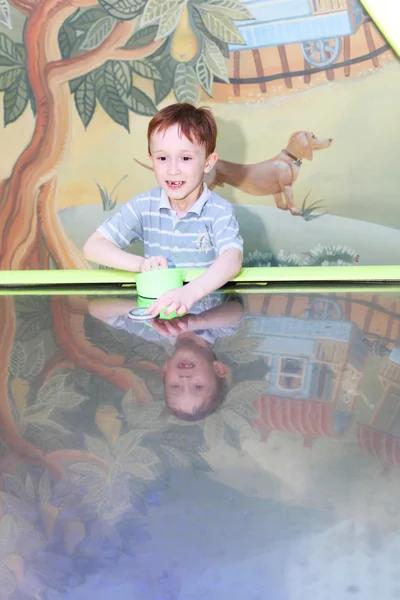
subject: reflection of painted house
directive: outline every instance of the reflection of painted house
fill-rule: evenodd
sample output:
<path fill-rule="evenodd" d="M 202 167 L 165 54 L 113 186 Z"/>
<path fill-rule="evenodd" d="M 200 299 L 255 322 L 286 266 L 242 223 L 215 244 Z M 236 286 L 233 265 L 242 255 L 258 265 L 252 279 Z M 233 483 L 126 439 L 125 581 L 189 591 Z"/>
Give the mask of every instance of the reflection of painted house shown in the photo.
<path fill-rule="evenodd" d="M 247 7 L 253 16 L 254 20 L 238 22 L 237 26 L 247 45 L 231 45 L 230 48 L 237 51 L 246 48 L 260 48 L 268 46 L 280 46 L 296 43 L 300 43 L 305 60 L 312 66 L 320 67 L 327 66 L 335 62 L 342 52 L 342 37 L 354 34 L 364 22 L 364 14 L 361 5 L 358 0 L 242 0 L 243 5 Z"/>
<path fill-rule="evenodd" d="M 324 436 L 338 436 L 344 433 L 350 425 L 358 384 L 362 376 L 368 351 L 363 342 L 363 336 L 355 323 L 331 319 L 303 319 L 276 316 L 254 318 L 248 335 L 261 338 L 256 354 L 263 355 L 269 366 L 268 381 L 268 394 L 256 402 L 256 408 L 260 415 L 259 425 L 265 440 L 272 430 L 301 433 L 304 437 L 308 446 L 314 438 Z"/>
<path fill-rule="evenodd" d="M 358 425 L 358 437 L 361 447 L 367 452 L 377 457 L 387 464 L 393 466 L 400 467 L 400 348 L 398 347 L 393 349 L 389 356 L 385 360 L 379 376 L 383 389 L 372 416 L 370 426 L 362 425 Z"/>

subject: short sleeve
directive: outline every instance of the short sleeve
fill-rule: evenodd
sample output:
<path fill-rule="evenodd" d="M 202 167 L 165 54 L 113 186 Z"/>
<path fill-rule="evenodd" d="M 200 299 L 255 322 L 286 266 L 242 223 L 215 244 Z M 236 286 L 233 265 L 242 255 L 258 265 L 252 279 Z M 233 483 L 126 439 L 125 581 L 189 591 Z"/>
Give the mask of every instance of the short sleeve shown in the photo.
<path fill-rule="evenodd" d="M 135 241 L 139 240 L 143 241 L 143 227 L 139 212 L 134 197 L 111 217 L 106 220 L 97 230 L 105 238 L 120 248 L 125 249 Z"/>
<path fill-rule="evenodd" d="M 243 255 L 243 240 L 240 234 L 237 218 L 232 208 L 229 206 L 218 214 L 213 224 L 213 230 L 214 242 L 218 256 L 220 255 L 226 250 L 232 248 L 237 248 Z"/>

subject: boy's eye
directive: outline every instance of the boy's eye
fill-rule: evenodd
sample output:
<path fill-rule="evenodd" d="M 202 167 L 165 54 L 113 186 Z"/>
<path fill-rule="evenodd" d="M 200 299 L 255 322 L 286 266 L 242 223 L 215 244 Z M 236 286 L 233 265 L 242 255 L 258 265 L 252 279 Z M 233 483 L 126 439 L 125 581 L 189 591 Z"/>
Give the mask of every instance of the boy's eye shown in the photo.
<path fill-rule="evenodd" d="M 159 159 L 157 160 L 164 161 L 166 160 L 166 157 L 164 156 L 162 156 L 157 158 Z"/>
<path fill-rule="evenodd" d="M 172 387 L 172 389 L 179 389 L 179 385 L 178 384 L 174 384 L 170 387 Z"/>
<path fill-rule="evenodd" d="M 203 386 L 199 384 L 198 384 L 195 386 L 196 390 L 199 390 L 203 389 Z"/>
<path fill-rule="evenodd" d="M 191 157 L 185 156 L 183 158 L 184 161 L 188 161 L 191 160 Z"/>

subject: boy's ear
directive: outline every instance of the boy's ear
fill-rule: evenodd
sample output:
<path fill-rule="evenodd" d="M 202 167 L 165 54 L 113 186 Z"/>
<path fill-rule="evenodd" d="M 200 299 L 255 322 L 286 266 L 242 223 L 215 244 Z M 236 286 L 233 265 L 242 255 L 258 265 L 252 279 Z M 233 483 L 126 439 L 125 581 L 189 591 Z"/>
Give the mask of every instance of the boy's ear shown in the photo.
<path fill-rule="evenodd" d="M 213 364 L 213 368 L 218 377 L 223 378 L 225 378 L 230 384 L 231 378 L 231 372 L 228 366 L 223 363 L 219 361 L 214 361 Z"/>
<path fill-rule="evenodd" d="M 169 363 L 168 359 L 163 366 L 162 369 L 162 376 L 164 377 L 166 376 L 169 364 Z"/>
<path fill-rule="evenodd" d="M 204 171 L 204 173 L 209 173 L 215 165 L 218 159 L 219 158 L 217 153 L 215 152 L 213 152 L 207 157 L 205 166 Z"/>

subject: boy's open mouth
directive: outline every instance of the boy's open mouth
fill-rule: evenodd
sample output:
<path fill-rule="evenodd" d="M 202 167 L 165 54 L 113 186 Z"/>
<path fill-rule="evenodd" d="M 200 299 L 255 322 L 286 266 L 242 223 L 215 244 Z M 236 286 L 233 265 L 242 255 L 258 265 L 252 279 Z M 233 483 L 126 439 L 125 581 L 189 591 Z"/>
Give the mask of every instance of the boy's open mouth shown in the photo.
<path fill-rule="evenodd" d="M 179 189 L 183 186 L 185 182 L 183 181 L 175 181 L 167 180 L 166 182 L 167 184 L 170 189 Z"/>
<path fill-rule="evenodd" d="M 188 360 L 180 360 L 177 365 L 178 369 L 191 369 L 195 367 L 194 363 Z"/>

